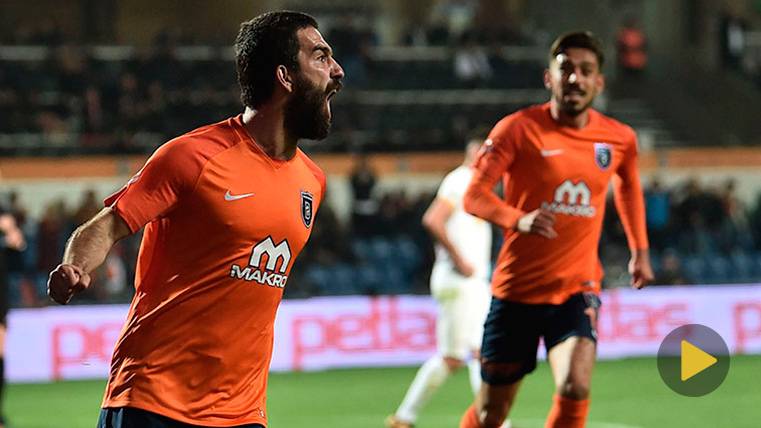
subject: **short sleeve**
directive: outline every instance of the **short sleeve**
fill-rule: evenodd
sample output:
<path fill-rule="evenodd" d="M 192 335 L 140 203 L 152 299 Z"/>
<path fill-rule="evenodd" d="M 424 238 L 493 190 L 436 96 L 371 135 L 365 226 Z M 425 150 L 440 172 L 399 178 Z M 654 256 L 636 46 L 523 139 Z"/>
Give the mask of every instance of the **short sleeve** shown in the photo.
<path fill-rule="evenodd" d="M 114 209 L 125 222 L 133 234 L 148 223 L 168 213 L 178 202 L 184 193 L 193 189 L 203 167 L 205 160 L 201 154 L 193 149 L 193 140 L 176 139 L 164 144 L 148 159 L 146 163 L 121 189 L 104 200 L 105 205 Z"/>
<path fill-rule="evenodd" d="M 446 175 L 438 189 L 436 196 L 437 198 L 442 199 L 448 202 L 453 206 L 461 205 L 461 202 L 464 195 L 464 189 L 457 185 L 457 175 L 458 169 Z"/>

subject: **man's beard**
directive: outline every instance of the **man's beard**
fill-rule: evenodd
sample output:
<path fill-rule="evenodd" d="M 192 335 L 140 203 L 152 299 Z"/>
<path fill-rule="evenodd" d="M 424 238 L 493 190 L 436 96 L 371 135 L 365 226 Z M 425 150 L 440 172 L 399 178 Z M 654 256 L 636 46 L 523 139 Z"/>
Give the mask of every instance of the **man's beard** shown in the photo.
<path fill-rule="evenodd" d="M 587 102 L 576 103 L 564 100 L 564 94 L 561 93 L 558 99 L 558 105 L 560 106 L 560 110 L 565 114 L 571 117 L 575 117 L 581 114 L 590 108 L 595 98 L 594 94 Z"/>
<path fill-rule="evenodd" d="M 307 79 L 297 76 L 294 83 L 294 92 L 285 109 L 284 125 L 287 131 L 299 139 L 322 140 L 328 136 L 331 125 L 331 117 L 324 107 L 328 92 L 311 84 Z"/>

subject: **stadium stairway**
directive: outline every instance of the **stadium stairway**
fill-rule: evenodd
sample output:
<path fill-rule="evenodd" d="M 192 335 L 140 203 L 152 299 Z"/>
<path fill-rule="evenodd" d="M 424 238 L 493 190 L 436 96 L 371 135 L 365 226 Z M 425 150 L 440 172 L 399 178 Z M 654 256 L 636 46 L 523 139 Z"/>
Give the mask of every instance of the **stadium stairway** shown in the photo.
<path fill-rule="evenodd" d="M 680 135 L 651 107 L 646 99 L 629 96 L 618 98 L 613 97 L 608 103 L 605 113 L 633 127 L 638 135 L 641 150 L 649 150 L 654 148 L 675 147 L 690 145 L 686 136 Z"/>

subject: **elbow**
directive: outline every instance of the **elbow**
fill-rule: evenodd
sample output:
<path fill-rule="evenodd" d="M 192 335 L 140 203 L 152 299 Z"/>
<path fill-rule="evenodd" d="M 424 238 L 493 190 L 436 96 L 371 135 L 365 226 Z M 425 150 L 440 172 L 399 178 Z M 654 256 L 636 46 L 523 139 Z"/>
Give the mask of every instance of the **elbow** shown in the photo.
<path fill-rule="evenodd" d="M 435 222 L 431 215 L 427 212 L 422 218 L 421 223 L 424 228 L 428 231 L 430 232 L 434 230 L 435 226 Z"/>
<path fill-rule="evenodd" d="M 470 187 L 463 198 L 463 208 L 467 213 L 471 215 L 478 216 L 478 212 L 477 208 L 478 206 L 477 202 L 478 198 L 478 193 Z"/>

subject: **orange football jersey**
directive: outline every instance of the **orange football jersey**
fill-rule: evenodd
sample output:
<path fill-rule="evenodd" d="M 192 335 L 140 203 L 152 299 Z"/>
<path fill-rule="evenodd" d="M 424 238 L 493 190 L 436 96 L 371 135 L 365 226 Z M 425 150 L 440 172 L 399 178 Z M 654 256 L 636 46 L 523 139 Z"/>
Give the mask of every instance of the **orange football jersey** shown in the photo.
<path fill-rule="evenodd" d="M 643 249 L 648 247 L 644 217 L 644 205 L 637 167 L 636 135 L 631 128 L 590 109 L 588 125 L 580 129 L 561 126 L 551 117 L 549 102 L 519 111 L 502 119 L 492 130 L 476 161 L 476 172 L 466 195 L 466 209 L 503 227 L 504 239 L 492 279 L 493 294 L 498 298 L 530 304 L 560 304 L 573 294 L 584 291 L 599 292 L 603 271 L 597 254 L 609 184 L 613 182 L 617 206 L 631 249 Z M 521 216 L 542 206 L 555 214 L 556 220 L 554 227 L 559 235 L 554 239 L 517 232 L 514 227 Z M 504 201 L 499 199 L 491 190 L 502 177 L 504 185 Z"/>
<path fill-rule="evenodd" d="M 272 350 L 275 315 L 292 265 L 309 237 L 314 217 L 325 192 L 325 175 L 300 149 L 291 160 L 279 161 L 268 157 L 244 130 L 242 115 L 192 131 L 161 146 L 126 186 L 105 200 L 134 232 L 145 226 L 136 271 L 134 298 L 114 352 L 103 407 L 137 407 L 186 423 L 222 427 L 255 423 L 266 424 L 265 393 Z"/>

